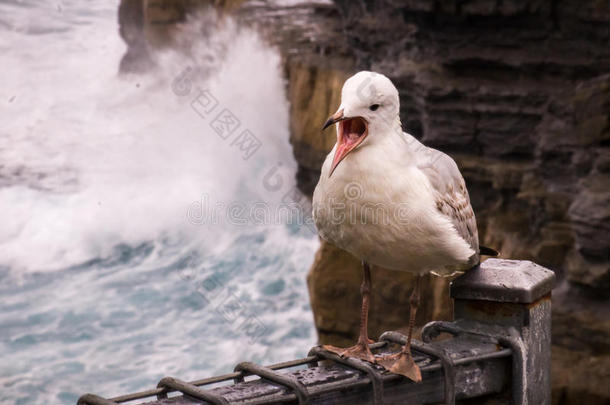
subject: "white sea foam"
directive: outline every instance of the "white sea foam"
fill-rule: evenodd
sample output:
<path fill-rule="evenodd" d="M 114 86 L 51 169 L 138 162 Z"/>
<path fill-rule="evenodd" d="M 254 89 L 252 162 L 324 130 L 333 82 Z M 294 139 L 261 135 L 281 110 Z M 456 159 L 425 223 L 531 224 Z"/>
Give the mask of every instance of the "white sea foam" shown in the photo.
<path fill-rule="evenodd" d="M 287 109 L 277 53 L 265 46 L 258 36 L 238 28 L 230 21 L 221 25 L 208 41 L 223 49 L 222 55 L 211 61 L 197 55 L 197 51 L 205 52 L 206 39 L 187 57 L 179 53 L 163 56 L 159 69 L 143 76 L 118 77 L 116 70 L 125 47 L 116 34 L 116 26 L 104 20 L 106 26 L 72 29 L 83 42 L 58 38 L 48 47 L 23 35 L 11 33 L 12 38 L 3 35 L 4 42 L 27 42 L 21 46 L 10 48 L 0 86 L 5 92 L 0 143 L 0 157 L 3 186 L 0 190 L 1 221 L 0 238 L 0 261 L 14 268 L 39 271 L 70 266 L 92 257 L 104 256 L 118 243 L 137 243 L 165 232 L 198 234 L 209 231 L 195 228 L 184 219 L 188 208 L 204 194 L 223 202 L 256 197 L 270 203 L 278 199 L 279 193 L 268 193 L 262 186 L 262 175 L 279 161 L 283 162 L 286 192 L 291 186 L 289 172 L 294 166 L 287 138 Z M 224 140 L 213 131 L 209 124 L 221 108 L 225 108 L 242 122 L 237 132 L 247 128 L 263 145 L 246 161 L 231 138 Z M 192 76 L 193 88 L 189 95 L 180 97 L 172 92 L 171 81 L 187 68 L 197 69 L 198 58 L 212 67 L 209 77 Z M 189 104 L 196 98 L 198 88 L 208 90 L 219 103 L 213 114 L 203 119 Z M 185 31 L 197 39 L 195 22 L 195 27 Z"/>
<path fill-rule="evenodd" d="M 175 374 L 187 379 L 228 371 L 237 361 L 250 360 L 267 363 L 305 354 L 315 339 L 304 279 L 318 241 L 309 230 L 274 222 L 241 226 L 221 221 L 215 224 L 189 220 L 188 213 L 205 195 L 212 203 L 265 203 L 274 210 L 294 189 L 294 163 L 288 139 L 288 111 L 278 53 L 264 44 L 260 37 L 228 20 L 201 37 L 201 19 L 185 27 L 183 41 L 194 44 L 188 52 L 169 52 L 158 56 L 157 68 L 144 75 L 117 76 L 118 64 L 126 48 L 118 35 L 116 4 L 100 0 L 90 3 L 75 1 L 49 4 L 39 1 L 0 3 L 0 46 L 3 73 L 0 77 L 0 343 L 0 402 L 47 403 L 73 403 L 78 394 L 89 391 L 110 395 L 151 387 L 163 374 Z M 245 310 L 240 317 L 254 317 L 265 329 L 255 340 L 224 312 L 222 306 L 204 293 L 209 277 L 219 277 L 221 292 L 238 300 Z M 209 125 L 220 108 L 225 108 L 241 121 L 239 130 L 225 141 Z M 202 89 L 219 101 L 213 116 L 201 117 L 191 105 Z M 262 144 L 248 160 L 234 139 L 247 128 Z M 173 79 L 190 67 L 191 93 L 179 96 L 172 88 Z M 263 179 L 273 172 L 273 188 Z"/>

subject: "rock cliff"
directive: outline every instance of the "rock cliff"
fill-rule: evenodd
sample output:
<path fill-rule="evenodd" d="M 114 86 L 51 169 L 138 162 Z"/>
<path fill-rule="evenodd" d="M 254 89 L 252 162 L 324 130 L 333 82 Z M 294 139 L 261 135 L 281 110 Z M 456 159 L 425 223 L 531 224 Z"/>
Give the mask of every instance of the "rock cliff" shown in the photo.
<path fill-rule="evenodd" d="M 401 118 L 406 130 L 426 143 L 454 156 L 466 179 L 477 218 L 482 242 L 501 251 L 504 257 L 533 260 L 556 271 L 560 281 L 554 297 L 553 403 L 605 403 L 609 399 L 603 383 L 610 375 L 610 353 L 607 343 L 610 337 L 610 164 L 610 3 L 597 1 L 446 1 L 336 0 L 333 6 L 320 2 L 307 2 L 299 12 L 299 29 L 283 36 L 294 15 L 273 26 L 271 39 L 285 54 L 292 123 L 291 140 L 299 166 L 298 181 L 303 192 L 310 195 L 317 180 L 321 162 L 334 143 L 333 135 L 321 136 L 317 126 L 337 108 L 341 81 L 362 68 L 385 73 L 397 84 L 401 97 Z M 308 278 L 316 324 L 322 342 L 341 343 L 354 339 L 357 332 L 360 273 L 358 260 L 323 242 Z M 377 268 L 373 275 L 374 291 L 370 335 L 405 324 L 410 276 Z M 425 299 L 427 303 L 417 323 L 451 316 L 447 295 L 447 280 L 427 280 Z M 266 19 L 260 7 L 256 19 Z"/>
<path fill-rule="evenodd" d="M 342 83 L 351 74 L 364 69 L 384 72 L 398 86 L 401 98 L 401 118 L 406 130 L 427 144 L 453 155 L 464 174 L 478 220 L 480 241 L 501 251 L 503 257 L 532 260 L 556 271 L 560 282 L 553 299 L 553 404 L 606 404 L 610 399 L 606 386 L 610 373 L 610 165 L 610 2 L 595 0 L 440 0 L 350 0 L 286 2 L 249 0 L 235 11 L 244 24 L 256 25 L 283 54 L 291 112 L 291 142 L 299 168 L 297 176 L 301 190 L 309 196 L 317 180 L 321 163 L 335 141 L 331 134 L 320 135 L 319 127 L 338 105 Z M 312 307 L 321 342 L 343 344 L 355 339 L 358 320 L 360 265 L 356 258 L 323 242 L 308 278 Z M 400 328 L 406 324 L 411 278 L 405 274 L 374 269 L 370 333 L 374 338 L 383 330 Z M 451 316 L 447 279 L 427 278 L 418 324 Z"/>

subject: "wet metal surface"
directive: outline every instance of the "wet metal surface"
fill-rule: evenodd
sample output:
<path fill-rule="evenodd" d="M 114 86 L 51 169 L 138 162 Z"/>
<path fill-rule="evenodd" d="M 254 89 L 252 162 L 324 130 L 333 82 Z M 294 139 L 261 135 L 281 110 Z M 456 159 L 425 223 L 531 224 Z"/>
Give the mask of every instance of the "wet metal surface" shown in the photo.
<path fill-rule="evenodd" d="M 452 329 L 457 333 L 465 333 L 488 338 L 512 350 L 511 394 L 513 405 L 543 405 L 550 404 L 551 320 L 551 291 L 555 282 L 555 276 L 552 271 L 528 261 L 488 259 L 479 266 L 454 281 L 451 286 L 451 295 L 454 299 L 454 323 L 441 322 L 435 323 L 423 331 L 423 336 L 437 334 L 434 329 L 446 331 Z"/>
<path fill-rule="evenodd" d="M 189 382 L 166 376 L 159 384 L 159 388 L 107 400 L 89 393 L 80 398 L 78 405 L 111 405 L 141 399 L 150 405 L 172 404 L 179 405 L 209 403 L 254 405 L 259 404 L 385 404 L 408 403 L 412 405 L 438 403 L 453 405 L 455 401 L 484 396 L 495 396 L 497 404 L 534 405 L 550 405 L 550 373 L 551 305 L 550 294 L 555 278 L 550 270 L 526 261 L 490 259 L 452 283 L 451 294 L 455 301 L 455 322 L 430 322 L 422 331 L 423 342 L 413 341 L 413 356 L 422 373 L 423 381 L 415 384 L 404 377 L 389 373 L 380 366 L 354 359 L 342 358 L 315 346 L 306 358 L 264 367 L 249 363 L 239 363 L 235 373 Z M 376 355 L 398 351 L 407 338 L 398 332 L 386 332 L 370 347 Z M 439 341 L 432 341 L 442 332 L 448 332 L 453 338 Z M 243 380 L 247 376 L 259 376 L 253 380 Z"/>
<path fill-rule="evenodd" d="M 353 368 L 348 363 L 324 362 L 329 356 L 311 357 L 301 360 L 301 365 L 309 364 L 309 368 L 290 371 L 280 371 L 279 374 L 306 387 L 311 404 L 342 403 L 365 404 L 381 403 L 372 388 L 373 379 L 370 373 L 362 370 L 368 368 L 372 369 L 382 388 L 383 402 L 387 404 L 409 401 L 413 404 L 439 403 L 444 400 L 445 373 L 440 361 L 435 357 L 418 352 L 415 348 L 414 356 L 421 369 L 424 381 L 416 385 L 402 376 L 389 373 L 378 366 L 356 360 L 350 359 L 358 369 Z M 415 343 L 424 346 L 433 346 L 450 357 L 454 365 L 452 373 L 456 398 L 461 399 L 502 392 L 509 382 L 510 359 L 511 351 L 501 348 L 493 343 L 476 341 L 469 338 L 458 337 L 447 341 L 435 342 L 431 344 Z M 263 378 L 210 389 L 206 390 L 225 399 L 231 404 L 264 404 L 299 403 L 294 390 L 280 386 Z M 187 395 L 174 396 L 169 398 L 161 398 L 146 404 L 199 404 L 202 402 Z M 398 350 L 398 346 L 387 343 L 378 343 L 371 346 L 379 353 Z M 404 340 L 404 335 L 392 332 L 397 342 Z M 128 397 L 110 399 L 116 402 L 125 399 L 134 399 L 136 395 Z M 225 382 L 236 378 L 234 373 L 225 376 Z M 188 385 L 196 385 L 196 381 Z"/>
<path fill-rule="evenodd" d="M 451 296 L 456 299 L 481 300 L 506 303 L 531 303 L 552 291 L 555 283 L 555 276 L 554 272 L 530 261 L 498 259 L 490 258 L 453 281 L 451 287 Z"/>

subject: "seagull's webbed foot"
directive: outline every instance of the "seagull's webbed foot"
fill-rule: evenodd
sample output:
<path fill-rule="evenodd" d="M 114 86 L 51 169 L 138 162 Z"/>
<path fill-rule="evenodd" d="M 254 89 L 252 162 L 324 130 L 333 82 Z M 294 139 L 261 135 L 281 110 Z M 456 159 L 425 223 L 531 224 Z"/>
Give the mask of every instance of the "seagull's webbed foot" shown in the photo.
<path fill-rule="evenodd" d="M 398 353 L 390 354 L 377 359 L 377 363 L 389 371 L 393 373 L 402 375 L 410 379 L 415 382 L 419 382 L 422 380 L 420 368 L 414 361 L 411 353 L 403 349 Z"/>
<path fill-rule="evenodd" d="M 392 354 L 384 356 L 378 359 L 377 363 L 381 365 L 386 369 L 393 373 L 402 375 L 410 379 L 415 382 L 419 382 L 422 380 L 420 368 L 415 363 L 411 351 L 411 342 L 416 313 L 419 302 L 419 292 L 421 277 L 419 274 L 415 280 L 415 286 L 410 298 L 410 313 L 408 333 L 406 344 L 404 345 L 399 353 Z"/>
<path fill-rule="evenodd" d="M 348 348 L 341 348 L 329 345 L 323 345 L 322 347 L 323 349 L 337 354 L 342 357 L 356 358 L 370 362 L 375 363 L 375 358 L 370 349 L 367 343 L 374 343 L 369 338 L 365 341 L 360 341 L 355 345 Z"/>

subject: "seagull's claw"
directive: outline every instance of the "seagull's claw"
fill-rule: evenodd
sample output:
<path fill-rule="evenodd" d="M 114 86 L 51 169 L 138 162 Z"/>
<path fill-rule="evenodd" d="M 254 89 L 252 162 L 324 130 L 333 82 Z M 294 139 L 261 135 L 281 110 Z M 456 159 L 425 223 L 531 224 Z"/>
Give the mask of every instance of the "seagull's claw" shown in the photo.
<path fill-rule="evenodd" d="M 329 345 L 323 345 L 322 347 L 323 349 L 337 354 L 342 357 L 356 358 L 367 361 L 375 364 L 376 360 L 370 349 L 367 344 L 362 343 L 358 342 L 357 344 L 351 347 L 347 348 L 341 348 Z M 373 341 L 370 342 L 373 343 Z"/>
<path fill-rule="evenodd" d="M 387 355 L 377 359 L 377 363 L 389 371 L 393 373 L 402 375 L 410 379 L 415 382 L 421 382 L 422 380 L 420 368 L 415 363 L 411 354 L 407 352 L 401 351 L 402 352 Z"/>

